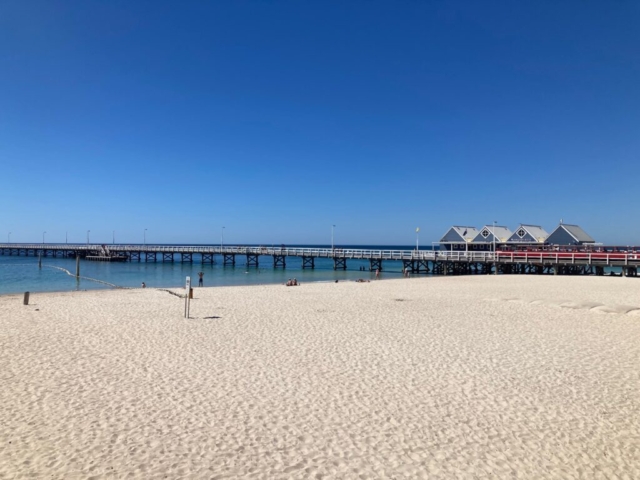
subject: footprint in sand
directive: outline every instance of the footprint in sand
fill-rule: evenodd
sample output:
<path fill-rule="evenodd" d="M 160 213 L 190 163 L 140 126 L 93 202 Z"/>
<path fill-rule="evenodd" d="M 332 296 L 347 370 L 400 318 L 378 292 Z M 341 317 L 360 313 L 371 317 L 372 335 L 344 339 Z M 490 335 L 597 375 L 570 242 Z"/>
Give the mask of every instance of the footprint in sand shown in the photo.
<path fill-rule="evenodd" d="M 635 306 L 621 305 L 602 305 L 593 308 L 592 310 L 606 313 L 617 314 L 626 314 L 632 311 L 636 311 L 640 308 Z"/>

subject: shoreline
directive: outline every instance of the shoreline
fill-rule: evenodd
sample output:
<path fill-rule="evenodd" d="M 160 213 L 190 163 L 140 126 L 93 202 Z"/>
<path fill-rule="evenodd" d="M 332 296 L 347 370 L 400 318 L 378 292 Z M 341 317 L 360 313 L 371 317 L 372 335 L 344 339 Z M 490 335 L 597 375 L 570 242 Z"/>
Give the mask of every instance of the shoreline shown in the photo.
<path fill-rule="evenodd" d="M 27 291 L 31 294 L 54 294 L 80 292 L 98 292 L 124 290 L 144 290 L 139 286 L 124 286 L 114 285 L 102 280 L 81 276 L 82 279 L 104 285 L 104 287 L 92 289 L 68 290 L 24 290 L 24 291 L 0 293 L 0 297 L 7 296 L 22 295 Z M 384 282 L 388 281 L 401 280 L 415 281 L 422 279 L 455 278 L 491 278 L 495 275 L 455 275 L 415 274 L 408 278 L 402 276 L 402 272 L 391 272 L 399 277 L 388 278 L 383 275 L 390 273 L 385 271 L 380 279 L 366 278 L 364 283 Z M 192 284 L 194 291 L 201 288 L 252 287 L 284 285 L 282 282 L 274 283 L 269 282 L 265 283 L 230 284 L 200 287 Z M 350 279 L 326 280 L 309 280 L 303 281 L 305 285 L 313 284 L 356 283 L 356 279 Z M 507 274 L 501 274 L 497 277 L 526 278 L 546 278 L 571 277 L 575 278 L 577 276 L 529 275 Z M 581 275 L 577 278 L 594 279 L 600 278 L 604 279 L 611 278 L 640 279 L 640 277 L 625 277 L 619 274 L 612 275 L 608 274 L 603 276 L 589 275 Z M 165 290 L 178 289 L 184 289 L 184 287 L 176 286 L 148 286 L 144 288 L 148 290 L 155 289 Z M 366 271 L 370 276 L 375 273 Z"/>

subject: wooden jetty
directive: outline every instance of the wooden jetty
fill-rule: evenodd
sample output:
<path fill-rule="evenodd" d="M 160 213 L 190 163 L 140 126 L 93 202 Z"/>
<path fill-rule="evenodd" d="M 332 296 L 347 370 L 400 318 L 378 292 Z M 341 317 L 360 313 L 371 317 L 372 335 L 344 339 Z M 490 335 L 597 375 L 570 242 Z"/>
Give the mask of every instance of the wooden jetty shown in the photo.
<path fill-rule="evenodd" d="M 295 257 L 302 259 L 302 269 L 314 269 L 318 258 L 332 259 L 334 269 L 346 270 L 349 260 L 368 260 L 370 271 L 383 270 L 384 262 L 401 262 L 402 268 L 414 274 L 460 275 L 467 274 L 583 274 L 604 275 L 606 267 L 619 267 L 625 276 L 637 276 L 640 265 L 640 249 L 635 247 L 623 252 L 607 247 L 600 247 L 595 251 L 580 251 L 574 247 L 556 247 L 552 250 L 528 251 L 490 251 L 402 250 L 335 248 L 320 248 L 233 246 L 123 245 L 68 244 L 27 244 L 5 243 L 0 245 L 0 255 L 10 255 L 74 258 L 78 256 L 84 259 L 102 261 L 157 262 L 194 262 L 194 258 L 204 264 L 213 264 L 219 261 L 225 266 L 235 266 L 237 257 L 244 257 L 246 267 L 259 267 L 260 261 L 272 263 L 273 268 L 286 268 L 287 259 Z"/>

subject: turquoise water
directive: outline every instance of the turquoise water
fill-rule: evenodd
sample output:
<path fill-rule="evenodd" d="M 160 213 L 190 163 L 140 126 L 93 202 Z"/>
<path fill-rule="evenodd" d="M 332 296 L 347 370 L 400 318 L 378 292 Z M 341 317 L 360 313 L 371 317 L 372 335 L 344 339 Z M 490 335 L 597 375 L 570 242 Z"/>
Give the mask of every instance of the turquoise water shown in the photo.
<path fill-rule="evenodd" d="M 194 255 L 194 263 L 163 263 L 127 262 L 117 263 L 80 261 L 80 274 L 83 278 L 78 279 L 67 274 L 65 270 L 75 275 L 76 263 L 75 259 L 42 257 L 42 269 L 38 265 L 38 258 L 34 257 L 0 255 L 0 294 L 17 293 L 26 291 L 35 292 L 83 290 L 113 288 L 105 283 L 121 287 L 139 287 L 143 281 L 150 288 L 184 286 L 186 276 L 191 276 L 193 284 L 197 284 L 197 272 L 204 271 L 204 286 L 217 286 L 271 284 L 285 283 L 289 278 L 296 278 L 300 283 L 308 282 L 354 280 L 358 278 L 372 279 L 374 274 L 368 271 L 369 264 L 367 260 L 347 260 L 347 270 L 333 270 L 333 261 L 329 259 L 315 259 L 315 270 L 301 268 L 302 259 L 293 257 L 286 257 L 286 269 L 274 269 L 272 256 L 259 256 L 259 268 L 244 266 L 245 257 L 241 255 L 236 256 L 236 267 L 223 266 L 221 257 L 216 257 L 217 264 L 201 264 L 199 255 Z M 401 278 L 403 265 L 397 261 L 383 262 L 382 278 Z M 387 250 L 394 249 L 412 250 L 409 246 L 359 246 L 346 248 L 371 248 Z M 360 267 L 364 267 L 367 271 L 360 271 Z"/>

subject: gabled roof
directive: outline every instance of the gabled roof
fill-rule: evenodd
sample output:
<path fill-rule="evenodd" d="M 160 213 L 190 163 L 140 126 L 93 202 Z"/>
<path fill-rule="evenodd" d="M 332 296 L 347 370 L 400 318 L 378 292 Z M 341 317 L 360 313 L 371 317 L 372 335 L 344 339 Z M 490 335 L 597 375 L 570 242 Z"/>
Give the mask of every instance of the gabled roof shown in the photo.
<path fill-rule="evenodd" d="M 564 230 L 576 240 L 576 242 L 585 243 L 595 243 L 595 240 L 586 233 L 582 228 L 577 225 L 563 224 L 562 223 L 548 236 L 550 237 L 557 231 L 560 229 Z"/>
<path fill-rule="evenodd" d="M 535 225 L 520 224 L 520 225 L 514 232 L 509 239 L 509 241 L 517 242 L 521 240 L 527 234 L 537 242 L 539 243 L 543 243 L 549 235 L 541 226 Z M 521 231 L 525 233 L 525 235 L 520 235 Z"/>
<path fill-rule="evenodd" d="M 443 236 L 440 240 L 440 243 L 450 243 L 458 241 L 461 242 L 470 242 L 480 231 L 474 227 L 464 226 L 452 226 Z M 459 241 L 458 239 L 452 240 L 451 237 L 453 232 L 453 237 L 459 237 Z"/>
<path fill-rule="evenodd" d="M 496 242 L 505 242 L 511 237 L 512 233 L 507 227 L 501 226 L 485 225 L 473 239 L 471 242 L 474 243 L 489 243 L 493 242 L 493 233 L 495 229 Z"/>

